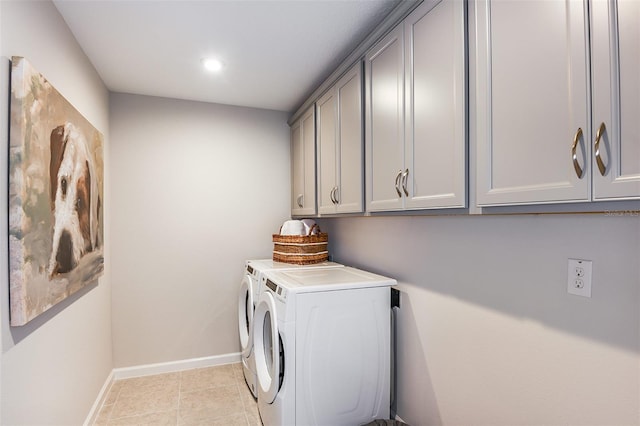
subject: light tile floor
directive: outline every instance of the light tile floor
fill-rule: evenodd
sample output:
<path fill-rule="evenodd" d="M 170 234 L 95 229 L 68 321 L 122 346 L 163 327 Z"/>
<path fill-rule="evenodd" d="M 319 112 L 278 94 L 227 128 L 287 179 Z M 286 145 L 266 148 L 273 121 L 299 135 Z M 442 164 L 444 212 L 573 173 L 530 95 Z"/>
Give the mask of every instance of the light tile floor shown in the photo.
<path fill-rule="evenodd" d="M 256 402 L 250 392 L 244 380 L 241 363 L 196 369 L 179 372 L 120 380 L 114 382 L 98 415 L 95 426 L 127 425 L 194 425 L 257 426 L 261 425 Z"/>

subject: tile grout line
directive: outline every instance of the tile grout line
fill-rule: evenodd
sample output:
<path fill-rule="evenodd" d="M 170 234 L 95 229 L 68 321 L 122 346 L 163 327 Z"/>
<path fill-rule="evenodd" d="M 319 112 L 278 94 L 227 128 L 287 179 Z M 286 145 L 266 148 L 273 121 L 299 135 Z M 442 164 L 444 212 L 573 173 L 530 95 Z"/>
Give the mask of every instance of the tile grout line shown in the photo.
<path fill-rule="evenodd" d="M 108 413 L 108 415 L 106 419 L 106 426 L 108 426 L 111 420 L 111 419 L 115 406 L 119 399 L 122 388 L 122 386 L 118 386 L 116 394 L 114 395 L 113 404 L 111 404 L 111 408 Z M 114 381 L 111 386 L 111 387 L 109 394 L 110 393 L 115 389 L 113 389 L 117 381 Z M 104 403 L 101 409 L 102 411 L 104 408 Z M 108 399 L 110 396 L 108 393 L 107 397 Z"/>
<path fill-rule="evenodd" d="M 239 382 L 238 378 L 238 374 L 235 367 L 233 367 L 233 372 L 234 382 L 236 386 L 236 389 L 240 398 L 243 410 L 244 419 L 247 426 L 249 425 L 249 421 L 247 415 L 247 411 L 244 399 L 243 399 Z"/>
<path fill-rule="evenodd" d="M 241 370 L 238 375 L 234 370 L 234 377 L 237 389 L 239 393 L 243 409 L 243 412 L 247 426 L 252 426 L 248 416 L 248 408 L 242 393 L 248 390 L 243 388 L 248 386 L 244 380 L 244 376 Z M 240 376 L 240 379 L 237 377 Z"/>
<path fill-rule="evenodd" d="M 244 397 L 243 398 L 242 391 L 247 392 L 248 385 L 247 385 L 244 381 L 237 385 L 240 386 L 244 385 L 244 388 L 240 389 L 239 389 L 241 400 L 243 407 L 243 411 L 245 419 L 246 422 L 248 426 L 252 426 L 248 415 L 248 409 L 247 404 Z"/>
<path fill-rule="evenodd" d="M 180 418 L 181 406 L 180 408 L 181 402 L 181 397 L 183 381 L 183 371 L 179 372 L 179 379 L 178 394 L 177 399 L 176 420 L 176 426 L 180 425 Z"/>
<path fill-rule="evenodd" d="M 122 386 L 119 385 L 116 387 L 118 380 L 114 380 L 110 387 L 109 392 L 106 397 L 105 402 L 111 399 L 112 392 L 113 394 L 113 403 L 108 405 L 103 403 L 101 407 L 96 418 L 96 422 L 100 417 L 104 413 L 105 407 L 109 406 L 110 408 L 104 420 L 105 422 L 105 426 L 108 426 L 111 420 L 112 414 L 113 414 L 113 410 L 120 397 L 121 389 L 122 391 Z M 94 421 L 93 426 L 97 423 Z"/>

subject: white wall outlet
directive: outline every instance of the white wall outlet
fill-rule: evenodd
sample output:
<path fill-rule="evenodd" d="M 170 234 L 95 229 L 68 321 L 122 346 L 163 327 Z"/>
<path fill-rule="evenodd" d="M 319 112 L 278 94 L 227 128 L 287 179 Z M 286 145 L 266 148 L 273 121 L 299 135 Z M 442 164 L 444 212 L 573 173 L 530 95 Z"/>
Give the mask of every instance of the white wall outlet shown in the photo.
<path fill-rule="evenodd" d="M 592 261 L 579 259 L 568 259 L 568 285 L 567 290 L 569 294 L 572 294 L 585 297 L 591 297 Z"/>

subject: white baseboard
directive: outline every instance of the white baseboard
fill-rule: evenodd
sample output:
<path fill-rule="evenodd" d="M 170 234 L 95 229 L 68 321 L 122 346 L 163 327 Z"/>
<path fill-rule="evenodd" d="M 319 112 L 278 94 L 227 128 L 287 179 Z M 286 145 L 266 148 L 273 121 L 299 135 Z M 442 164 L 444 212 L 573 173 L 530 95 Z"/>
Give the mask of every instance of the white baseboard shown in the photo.
<path fill-rule="evenodd" d="M 229 354 L 190 359 L 129 367 L 117 368 L 113 370 L 115 380 L 159 374 L 175 372 L 198 368 L 208 367 L 222 365 L 241 361 L 241 353 L 232 353 Z"/>
<path fill-rule="evenodd" d="M 98 414 L 104 403 L 110 390 L 114 380 L 114 374 L 113 369 L 109 374 L 98 395 L 85 421 L 83 426 L 87 426 L 95 424 Z"/>
<path fill-rule="evenodd" d="M 241 361 L 241 353 L 235 353 L 168 362 L 151 364 L 113 369 L 108 376 L 93 405 L 84 423 L 85 426 L 94 424 L 114 381 L 123 379 L 175 372 L 183 371 L 197 368 L 201 368 L 221 365 L 233 363 Z"/>

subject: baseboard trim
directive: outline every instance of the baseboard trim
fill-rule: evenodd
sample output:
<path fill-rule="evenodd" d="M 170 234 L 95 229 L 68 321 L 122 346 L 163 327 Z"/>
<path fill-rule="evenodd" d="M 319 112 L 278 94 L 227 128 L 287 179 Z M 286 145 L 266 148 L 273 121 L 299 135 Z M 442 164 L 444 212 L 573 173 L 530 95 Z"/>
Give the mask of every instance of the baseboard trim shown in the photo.
<path fill-rule="evenodd" d="M 167 362 L 120 368 L 113 369 L 114 380 L 118 380 L 122 379 L 175 372 L 198 368 L 208 367 L 222 365 L 241 361 L 241 353 L 235 353 L 197 358 Z"/>
<path fill-rule="evenodd" d="M 89 426 L 95 424 L 98 415 L 106 399 L 110 389 L 113 384 L 114 380 L 114 374 L 113 369 L 109 374 L 98 395 L 83 425 L 84 426 Z"/>
<path fill-rule="evenodd" d="M 113 384 L 116 380 L 182 371 L 198 368 L 215 366 L 233 363 L 241 361 L 241 352 L 228 354 L 190 359 L 168 362 L 143 365 L 130 367 L 116 368 L 111 371 L 105 381 L 84 423 L 84 426 L 89 426 L 94 424 L 101 409 Z"/>

